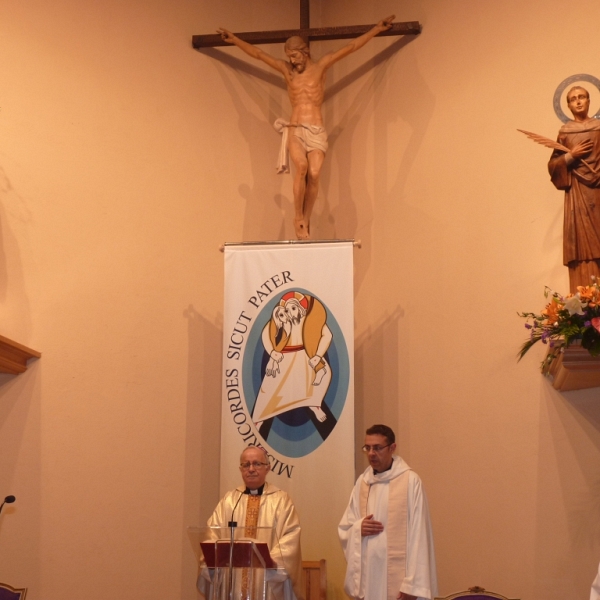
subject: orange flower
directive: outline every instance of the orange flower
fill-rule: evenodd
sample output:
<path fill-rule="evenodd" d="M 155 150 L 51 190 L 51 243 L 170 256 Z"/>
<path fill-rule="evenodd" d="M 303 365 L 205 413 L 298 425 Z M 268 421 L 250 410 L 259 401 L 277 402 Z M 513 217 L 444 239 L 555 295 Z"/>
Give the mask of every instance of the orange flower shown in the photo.
<path fill-rule="evenodd" d="M 553 299 L 546 307 L 545 309 L 541 311 L 541 314 L 546 317 L 545 324 L 554 325 L 559 319 L 558 311 L 562 308 L 562 305 L 557 302 Z"/>
<path fill-rule="evenodd" d="M 577 289 L 582 302 L 587 302 L 590 307 L 593 307 L 597 305 L 600 299 L 598 296 L 598 289 L 594 286 L 578 286 Z"/>

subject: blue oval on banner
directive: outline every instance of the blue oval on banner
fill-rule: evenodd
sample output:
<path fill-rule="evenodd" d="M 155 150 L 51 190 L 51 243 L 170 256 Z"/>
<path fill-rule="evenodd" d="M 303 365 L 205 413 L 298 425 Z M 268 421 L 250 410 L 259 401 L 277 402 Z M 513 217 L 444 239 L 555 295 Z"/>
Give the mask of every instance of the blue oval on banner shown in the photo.
<path fill-rule="evenodd" d="M 342 413 L 348 393 L 350 372 L 347 346 L 341 329 L 335 317 L 319 298 L 301 288 L 294 288 L 276 296 L 265 305 L 256 318 L 247 339 L 242 364 L 242 383 L 246 405 L 260 436 L 269 447 L 286 457 L 297 458 L 308 455 L 320 446 L 334 429 Z M 308 304 L 307 299 L 314 302 L 313 306 L 318 306 L 326 321 L 326 326 L 331 334 L 331 341 L 319 364 L 315 368 L 309 365 L 310 358 L 303 345 L 292 346 L 281 340 L 285 328 L 300 327 L 304 343 L 304 320 L 284 326 L 279 331 L 278 346 L 283 356 L 280 363 L 274 363 L 265 349 L 263 334 L 268 338 L 271 321 L 277 322 L 273 311 L 284 302 L 289 314 L 298 318 L 297 305 Z M 276 365 L 278 369 L 274 377 L 266 374 L 268 367 Z"/>

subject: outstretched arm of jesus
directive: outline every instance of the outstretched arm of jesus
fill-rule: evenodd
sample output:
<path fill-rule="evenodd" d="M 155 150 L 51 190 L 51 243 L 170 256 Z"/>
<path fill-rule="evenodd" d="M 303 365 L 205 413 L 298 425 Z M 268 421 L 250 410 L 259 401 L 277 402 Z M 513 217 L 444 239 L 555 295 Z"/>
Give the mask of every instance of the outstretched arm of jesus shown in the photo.
<path fill-rule="evenodd" d="M 324 69 L 326 69 L 336 62 L 350 54 L 361 48 L 369 41 L 378 34 L 391 28 L 391 27 L 396 15 L 390 15 L 390 16 L 378 22 L 374 27 L 345 46 L 336 51 L 327 54 L 321 58 L 318 62 Z"/>
<path fill-rule="evenodd" d="M 286 62 L 280 59 L 276 59 L 261 50 L 239 38 L 235 34 L 224 28 L 219 28 L 217 31 L 225 42 L 236 45 L 251 57 L 264 62 L 274 69 L 284 74 L 286 73 Z"/>

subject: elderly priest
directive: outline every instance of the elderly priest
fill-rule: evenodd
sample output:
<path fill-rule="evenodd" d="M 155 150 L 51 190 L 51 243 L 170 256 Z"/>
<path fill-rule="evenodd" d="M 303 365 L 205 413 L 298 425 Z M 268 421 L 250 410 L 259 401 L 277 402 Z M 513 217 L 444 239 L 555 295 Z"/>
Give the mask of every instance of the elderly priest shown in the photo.
<path fill-rule="evenodd" d="M 300 523 L 292 501 L 286 492 L 267 482 L 266 477 L 270 469 L 270 465 L 266 452 L 262 448 L 251 446 L 243 451 L 240 457 L 240 470 L 244 484 L 224 495 L 206 524 L 210 527 L 228 527 L 235 517 L 238 527 L 246 528 L 246 536 L 248 528 L 271 527 L 275 529 L 275 538 L 270 555 L 277 564 L 277 572 L 267 575 L 267 597 L 271 600 L 303 600 L 301 581 L 302 562 L 300 544 Z M 206 598 L 210 598 L 211 574 L 201 561 L 201 571 L 198 581 L 198 589 Z M 244 598 L 253 597 L 250 590 L 240 590 Z"/>

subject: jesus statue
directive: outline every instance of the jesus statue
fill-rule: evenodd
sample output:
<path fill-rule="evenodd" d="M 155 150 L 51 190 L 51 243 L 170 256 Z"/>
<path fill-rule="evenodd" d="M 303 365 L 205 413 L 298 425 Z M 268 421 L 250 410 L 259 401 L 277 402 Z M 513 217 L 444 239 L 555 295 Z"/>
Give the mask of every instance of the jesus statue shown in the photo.
<path fill-rule="evenodd" d="M 260 60 L 283 75 L 286 83 L 292 110 L 290 122 L 278 118 L 276 125 L 283 133 L 279 172 L 285 172 L 289 170 L 287 158 L 288 151 L 295 168 L 293 188 L 295 214 L 294 219 L 295 232 L 298 239 L 310 239 L 310 217 L 318 194 L 319 178 L 327 146 L 327 134 L 324 128 L 321 107 L 323 103 L 325 71 L 336 62 L 362 47 L 376 35 L 391 28 L 395 15 L 391 15 L 378 23 L 367 32 L 336 51 L 330 52 L 315 62 L 311 57 L 310 50 L 306 42 L 300 36 L 292 36 L 285 42 L 285 53 L 288 60 L 276 59 L 258 48 L 242 40 L 225 28 L 221 28 L 217 30 L 224 41 L 236 45 L 253 58 Z"/>

